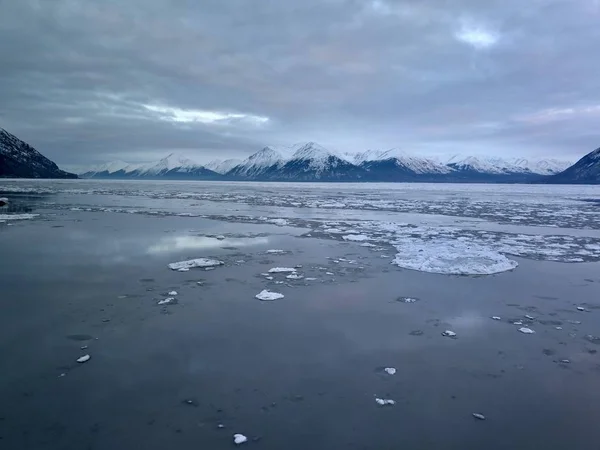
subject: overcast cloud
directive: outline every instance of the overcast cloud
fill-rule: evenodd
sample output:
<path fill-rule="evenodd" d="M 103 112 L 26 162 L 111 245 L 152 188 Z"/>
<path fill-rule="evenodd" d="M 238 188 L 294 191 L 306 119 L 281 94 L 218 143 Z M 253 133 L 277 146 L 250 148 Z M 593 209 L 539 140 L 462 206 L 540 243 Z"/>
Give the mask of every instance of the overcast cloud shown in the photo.
<path fill-rule="evenodd" d="M 502 156 L 549 156 L 574 160 L 600 145 L 600 1 L 596 0 L 67 0 L 0 0 L 0 125 L 62 164 L 84 164 L 116 159 L 135 161 L 156 159 L 174 150 L 203 161 L 218 157 L 244 157 L 267 144 L 279 145 L 312 140 L 342 152 L 397 147 L 423 155 L 463 153 Z"/>

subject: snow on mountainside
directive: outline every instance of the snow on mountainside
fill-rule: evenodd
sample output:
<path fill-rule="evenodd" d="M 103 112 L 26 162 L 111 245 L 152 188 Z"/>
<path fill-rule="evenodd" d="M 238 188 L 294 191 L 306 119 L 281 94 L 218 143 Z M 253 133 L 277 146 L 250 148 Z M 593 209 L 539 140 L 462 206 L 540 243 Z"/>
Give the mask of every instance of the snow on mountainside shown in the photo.
<path fill-rule="evenodd" d="M 585 156 L 578 161 L 572 166 L 568 168 L 564 171 L 556 175 L 549 178 L 547 182 L 551 183 L 596 184 L 600 184 L 600 147 Z"/>
<path fill-rule="evenodd" d="M 138 169 L 139 175 L 158 175 L 162 173 L 166 173 L 175 169 L 179 172 L 188 172 L 202 166 L 194 161 L 181 155 L 171 153 L 171 154 L 155 163 L 150 163 L 141 167 Z"/>
<path fill-rule="evenodd" d="M 270 146 L 267 146 L 250 156 L 241 163 L 230 170 L 227 174 L 228 175 L 239 177 L 255 177 L 259 176 L 267 170 L 275 166 L 282 165 L 284 161 L 284 157 L 282 153 Z"/>
<path fill-rule="evenodd" d="M 0 127 L 0 177 L 31 178 L 77 178 L 77 175 L 60 170 L 56 164 L 44 156 L 31 146 Z"/>
<path fill-rule="evenodd" d="M 520 174 L 552 175 L 560 172 L 571 165 L 570 162 L 551 159 L 533 159 L 515 158 L 509 159 L 489 157 L 455 155 L 445 162 L 447 165 L 458 171 L 467 172 L 476 172 L 482 174 L 493 174 L 497 175 Z"/>
<path fill-rule="evenodd" d="M 240 159 L 229 159 L 223 160 L 217 159 L 211 161 L 205 165 L 206 168 L 220 174 L 224 174 L 228 172 L 235 167 L 244 161 Z"/>

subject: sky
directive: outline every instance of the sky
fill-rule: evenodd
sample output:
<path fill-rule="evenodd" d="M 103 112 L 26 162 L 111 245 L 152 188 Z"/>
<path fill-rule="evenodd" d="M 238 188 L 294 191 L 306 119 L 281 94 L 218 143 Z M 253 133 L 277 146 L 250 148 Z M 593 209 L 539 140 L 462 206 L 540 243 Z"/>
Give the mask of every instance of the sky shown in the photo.
<path fill-rule="evenodd" d="M 573 161 L 600 146 L 600 0 L 84 0 L 0 0 L 0 125 L 60 164 L 91 164 L 119 159 L 131 162 L 156 160 L 174 151 L 203 162 L 216 158 L 243 158 L 268 144 L 281 146 L 309 140 L 341 152 L 396 148 L 423 156 L 463 154 L 517 157 L 554 157 Z"/>

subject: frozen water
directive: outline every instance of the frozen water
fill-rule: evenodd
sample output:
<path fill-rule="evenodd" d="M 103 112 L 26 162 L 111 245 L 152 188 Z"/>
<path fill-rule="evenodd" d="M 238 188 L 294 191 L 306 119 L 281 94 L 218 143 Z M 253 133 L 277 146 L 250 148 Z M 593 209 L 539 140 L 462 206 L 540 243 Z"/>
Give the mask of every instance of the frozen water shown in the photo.
<path fill-rule="evenodd" d="M 398 252 L 393 262 L 400 267 L 427 272 L 443 274 L 472 275 L 486 275 L 508 271 L 517 267 L 518 263 L 507 258 L 503 255 L 489 248 L 475 244 L 467 244 L 461 241 L 439 240 L 435 239 L 427 240 L 411 238 L 405 238 L 394 243 Z"/>
<path fill-rule="evenodd" d="M 359 234 L 361 235 L 351 234 L 350 235 L 346 235 L 342 237 L 343 239 L 347 241 L 351 241 L 360 242 L 369 240 L 369 237 L 365 235 Z"/>
<path fill-rule="evenodd" d="M 225 264 L 221 261 L 212 259 L 202 258 L 177 262 L 169 264 L 168 267 L 173 270 L 179 270 L 183 268 L 187 268 L 187 269 L 199 267 L 204 268 L 217 266 Z"/>
<path fill-rule="evenodd" d="M 233 436 L 234 444 L 239 445 L 247 442 L 248 440 L 246 436 L 242 434 L 234 434 Z"/>
<path fill-rule="evenodd" d="M 0 214 L 0 220 L 6 221 L 11 220 L 27 220 L 32 219 L 39 216 L 39 214 Z"/>
<path fill-rule="evenodd" d="M 519 330 L 518 331 L 522 332 L 520 333 L 529 334 L 534 334 L 535 332 L 535 331 L 531 329 L 526 327 L 521 327 L 523 328 L 519 328 Z"/>
<path fill-rule="evenodd" d="M 390 406 L 395 405 L 396 402 L 394 400 L 390 399 L 386 399 L 378 398 L 376 396 L 375 400 L 377 403 L 378 404 L 382 406 Z"/>
<path fill-rule="evenodd" d="M 168 292 L 168 295 L 173 296 L 177 296 L 178 294 L 178 292 L 176 291 L 172 291 Z"/>
<path fill-rule="evenodd" d="M 287 279 L 292 279 L 296 280 L 304 278 L 302 275 L 298 275 L 298 274 L 293 273 L 291 274 L 286 276 Z"/>
<path fill-rule="evenodd" d="M 175 302 L 175 298 L 171 297 L 158 301 L 157 305 L 164 305 L 171 304 Z"/>
<path fill-rule="evenodd" d="M 485 420 L 486 419 L 484 415 L 479 413 L 474 413 L 472 414 L 474 418 L 481 420 Z"/>
<path fill-rule="evenodd" d="M 85 354 L 87 355 L 82 356 L 75 361 L 79 363 L 84 363 L 90 360 L 91 356 L 89 354 Z"/>
<path fill-rule="evenodd" d="M 272 273 L 281 273 L 296 272 L 296 269 L 294 268 L 279 267 L 275 267 L 273 268 L 272 268 L 267 272 Z"/>
<path fill-rule="evenodd" d="M 282 254 L 286 252 L 284 250 L 276 249 L 270 249 L 266 251 L 266 253 L 271 254 Z"/>
<path fill-rule="evenodd" d="M 458 335 L 453 331 L 449 330 L 445 330 L 447 331 L 442 332 L 442 335 L 448 337 L 455 337 Z"/>
<path fill-rule="evenodd" d="M 497 316 L 492 316 L 491 318 L 494 320 L 498 321 L 501 320 L 501 317 Z"/>
<path fill-rule="evenodd" d="M 396 373 L 396 369 L 395 368 L 387 367 L 383 370 L 388 374 L 390 375 L 394 375 Z"/>
<path fill-rule="evenodd" d="M 255 296 L 258 300 L 265 301 L 272 301 L 284 298 L 284 295 L 280 293 L 274 292 L 268 290 L 264 290 Z"/>

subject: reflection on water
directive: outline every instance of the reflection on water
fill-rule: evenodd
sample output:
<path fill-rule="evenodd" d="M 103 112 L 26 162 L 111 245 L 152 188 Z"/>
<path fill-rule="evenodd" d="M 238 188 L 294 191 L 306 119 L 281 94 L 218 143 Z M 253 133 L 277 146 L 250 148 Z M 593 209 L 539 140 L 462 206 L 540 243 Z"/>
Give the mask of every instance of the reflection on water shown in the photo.
<path fill-rule="evenodd" d="M 269 243 L 269 237 L 239 238 L 230 238 L 218 239 L 213 237 L 199 236 L 169 236 L 161 239 L 152 245 L 147 250 L 148 254 L 157 254 L 173 252 L 184 250 L 203 250 L 227 247 L 246 247 L 256 245 L 265 245 Z"/>

